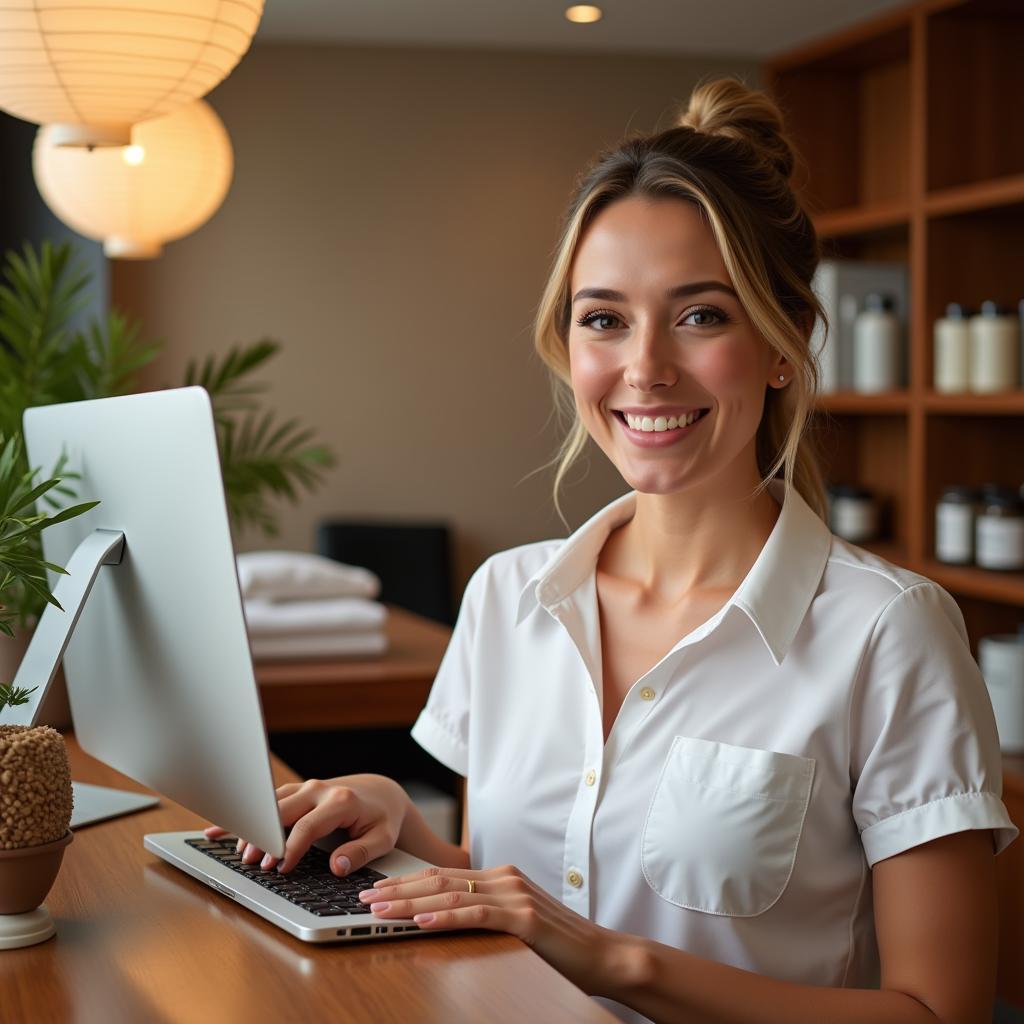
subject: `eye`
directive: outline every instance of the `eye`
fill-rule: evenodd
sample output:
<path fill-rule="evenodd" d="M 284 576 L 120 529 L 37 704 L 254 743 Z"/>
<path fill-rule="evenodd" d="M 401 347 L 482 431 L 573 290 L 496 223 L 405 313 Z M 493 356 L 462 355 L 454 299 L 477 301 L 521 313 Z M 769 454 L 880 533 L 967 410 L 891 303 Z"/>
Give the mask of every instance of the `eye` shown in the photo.
<path fill-rule="evenodd" d="M 693 326 L 703 327 L 708 326 L 718 326 L 730 322 L 730 317 L 723 311 L 713 306 L 701 306 L 690 309 L 685 315 L 682 322 L 684 323 L 694 318 Z"/>
<path fill-rule="evenodd" d="M 617 314 L 609 310 L 599 309 L 587 313 L 579 317 L 575 322 L 581 327 L 591 327 L 599 331 L 607 331 L 615 329 L 616 325 L 621 325 L 622 321 Z"/>

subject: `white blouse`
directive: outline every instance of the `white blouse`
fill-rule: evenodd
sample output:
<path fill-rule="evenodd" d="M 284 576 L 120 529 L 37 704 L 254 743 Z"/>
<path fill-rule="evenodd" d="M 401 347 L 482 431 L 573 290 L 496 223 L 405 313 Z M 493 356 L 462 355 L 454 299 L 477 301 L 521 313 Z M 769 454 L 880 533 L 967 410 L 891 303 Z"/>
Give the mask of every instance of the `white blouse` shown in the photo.
<path fill-rule="evenodd" d="M 783 510 L 750 572 L 722 610 L 684 637 L 628 691 L 608 738 L 603 742 L 601 653 L 595 565 L 608 534 L 634 515 L 635 492 L 614 501 L 567 539 L 529 544 L 491 557 L 475 572 L 467 587 L 453 636 L 413 736 L 432 756 L 467 778 L 471 857 L 477 869 L 513 863 L 566 906 L 608 928 L 642 936 L 765 976 L 820 986 L 877 987 L 879 975 L 869 868 L 879 860 L 941 836 L 967 829 L 991 829 L 997 853 L 1018 834 L 1001 802 L 1001 761 L 992 708 L 957 605 L 943 587 L 835 537 L 795 490 L 773 480 L 771 492 Z M 645 1020 L 629 1009 L 608 1004 L 625 1021 Z"/>

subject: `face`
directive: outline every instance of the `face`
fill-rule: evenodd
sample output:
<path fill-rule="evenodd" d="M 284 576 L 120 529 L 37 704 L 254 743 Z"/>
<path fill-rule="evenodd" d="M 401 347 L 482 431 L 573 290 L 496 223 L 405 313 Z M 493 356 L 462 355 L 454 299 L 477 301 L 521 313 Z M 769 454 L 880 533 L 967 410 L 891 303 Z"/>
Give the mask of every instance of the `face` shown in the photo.
<path fill-rule="evenodd" d="M 777 386 L 779 373 L 790 379 L 790 369 L 757 332 L 739 302 L 712 233 L 695 204 L 680 200 L 628 197 L 606 207 L 590 224 L 577 248 L 571 275 L 572 311 L 568 338 L 571 378 L 577 410 L 588 431 L 633 489 L 645 493 L 670 494 L 714 479 L 758 483 L 755 440 L 763 409 L 766 386 Z"/>

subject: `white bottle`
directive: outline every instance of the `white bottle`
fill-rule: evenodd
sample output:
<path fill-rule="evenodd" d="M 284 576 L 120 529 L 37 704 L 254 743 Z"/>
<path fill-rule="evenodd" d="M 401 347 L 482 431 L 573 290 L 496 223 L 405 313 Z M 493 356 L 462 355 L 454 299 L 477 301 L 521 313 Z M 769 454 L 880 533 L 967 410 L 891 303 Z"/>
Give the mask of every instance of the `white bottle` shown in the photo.
<path fill-rule="evenodd" d="M 883 392 L 898 388 L 901 383 L 902 351 L 900 323 L 893 311 L 893 301 L 890 295 L 873 293 L 866 296 L 864 309 L 859 313 L 854 323 L 854 346 L 853 389 L 858 392 L 867 393 Z"/>
<path fill-rule="evenodd" d="M 984 301 L 981 306 L 981 312 L 970 319 L 971 350 L 970 373 L 970 390 L 977 393 L 990 393 L 1016 389 L 1019 380 L 1020 340 L 1020 329 L 1017 317 L 1009 314 L 994 301 Z"/>
<path fill-rule="evenodd" d="M 959 393 L 968 391 L 970 379 L 970 331 L 969 320 L 972 314 L 970 310 L 957 303 L 950 303 L 946 308 L 945 316 L 936 320 L 934 327 L 934 391 L 941 393 Z"/>

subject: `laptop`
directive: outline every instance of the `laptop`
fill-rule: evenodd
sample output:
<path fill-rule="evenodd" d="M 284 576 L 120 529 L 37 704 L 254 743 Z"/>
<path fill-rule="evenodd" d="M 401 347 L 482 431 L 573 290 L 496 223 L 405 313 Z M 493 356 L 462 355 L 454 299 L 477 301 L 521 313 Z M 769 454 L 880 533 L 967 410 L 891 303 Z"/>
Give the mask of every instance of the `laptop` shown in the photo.
<path fill-rule="evenodd" d="M 209 840 L 199 831 L 146 834 L 145 847 L 158 857 L 305 942 L 336 942 L 428 934 L 409 921 L 375 919 L 356 897 L 382 876 L 414 872 L 427 864 L 397 850 L 341 880 L 328 871 L 328 855 L 344 838 L 338 835 L 322 838 L 289 875 L 241 864 L 234 836 L 241 836 L 276 857 L 283 856 L 285 842 L 271 772 L 266 732 L 252 663 L 223 488 L 212 406 L 205 389 L 193 387 L 29 409 L 23 422 L 30 465 L 52 468 L 64 455 L 81 500 L 99 499 L 100 504 L 84 515 L 49 528 L 42 534 L 46 560 L 66 567 L 75 556 L 75 578 L 61 577 L 54 592 L 67 611 L 47 607 L 24 660 L 38 679 L 52 678 L 62 653 L 75 734 L 84 751 L 233 833 L 231 839 Z M 17 713 L 17 724 L 36 724 L 49 686 L 47 681 Z"/>

